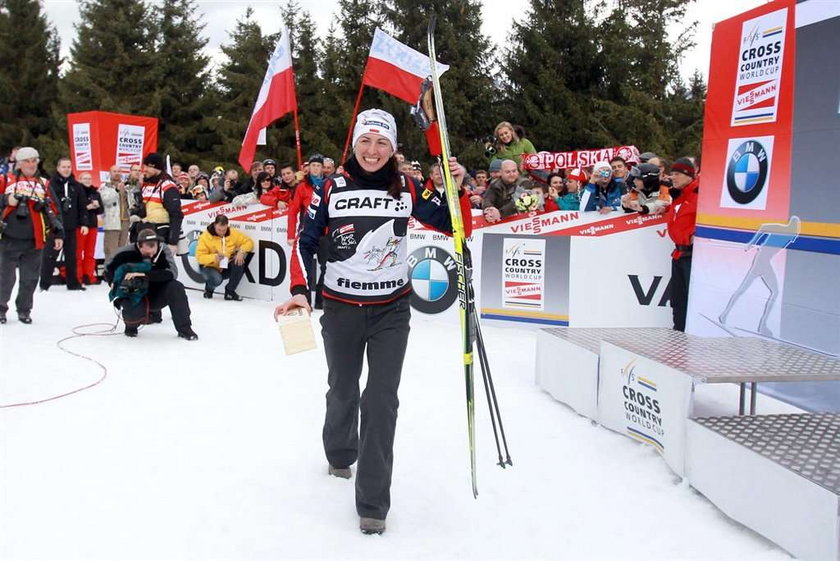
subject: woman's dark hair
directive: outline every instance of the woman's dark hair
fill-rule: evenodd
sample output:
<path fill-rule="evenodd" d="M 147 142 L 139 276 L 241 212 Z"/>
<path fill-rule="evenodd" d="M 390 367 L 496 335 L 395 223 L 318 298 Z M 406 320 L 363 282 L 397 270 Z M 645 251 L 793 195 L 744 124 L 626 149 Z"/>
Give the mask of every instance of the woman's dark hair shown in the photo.
<path fill-rule="evenodd" d="M 262 182 L 266 180 L 272 181 L 272 176 L 267 172 L 263 171 L 259 172 L 256 178 L 254 189 L 258 198 L 262 196 L 264 192 L 262 186 Z"/>
<path fill-rule="evenodd" d="M 393 154 L 385 166 L 389 170 L 392 177 L 388 190 L 388 194 L 396 200 L 400 200 L 403 187 L 403 175 L 399 170 L 399 164 L 395 156 Z"/>
<path fill-rule="evenodd" d="M 568 187 L 564 178 L 560 173 L 551 173 L 547 178 L 547 185 L 550 186 L 553 178 L 557 177 L 561 178 L 562 182 L 562 187 L 560 191 L 558 191 L 558 196 L 562 197 L 568 193 Z"/>

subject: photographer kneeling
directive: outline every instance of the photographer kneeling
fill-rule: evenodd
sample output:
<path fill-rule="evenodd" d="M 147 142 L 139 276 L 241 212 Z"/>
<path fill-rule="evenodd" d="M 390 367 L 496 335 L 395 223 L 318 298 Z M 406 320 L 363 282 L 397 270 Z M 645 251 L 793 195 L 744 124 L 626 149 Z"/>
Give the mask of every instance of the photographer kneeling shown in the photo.
<path fill-rule="evenodd" d="M 159 316 L 162 309 L 168 305 L 179 337 L 191 341 L 199 338 L 191 328 L 189 304 L 184 287 L 177 279 L 177 268 L 171 250 L 162 243 L 153 229 L 143 229 L 138 234 L 136 243 L 122 247 L 106 265 L 104 276 L 111 288 L 109 296 L 116 307 L 122 309 L 122 315 L 125 326 L 125 335 L 129 337 L 137 337 L 139 325 L 155 322 L 154 317 Z"/>

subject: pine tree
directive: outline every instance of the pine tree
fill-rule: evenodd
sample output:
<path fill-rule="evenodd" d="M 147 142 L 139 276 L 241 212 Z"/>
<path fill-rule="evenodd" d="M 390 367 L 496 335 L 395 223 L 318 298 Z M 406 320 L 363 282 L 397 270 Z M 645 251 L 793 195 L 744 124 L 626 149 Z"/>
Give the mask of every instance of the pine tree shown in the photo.
<path fill-rule="evenodd" d="M 56 128 L 53 119 L 53 111 L 57 100 L 60 59 L 58 34 L 43 14 L 38 0 L 3 0 L 0 5 L 0 71 L 0 146 L 4 150 L 14 145 L 35 145 L 41 152 L 42 160 L 46 162 L 52 160 L 62 148 L 56 140 Z"/>
<path fill-rule="evenodd" d="M 503 75 L 502 88 L 509 121 L 527 128 L 529 138 L 538 150 L 560 150 L 594 147 L 611 144 L 612 135 L 601 125 L 597 112 L 595 100 L 606 83 L 601 54 L 594 40 L 596 29 L 584 0 L 532 0 L 524 21 L 513 23 L 510 44 L 503 57 Z"/>
<path fill-rule="evenodd" d="M 341 79 L 346 62 L 342 56 L 342 40 L 338 37 L 335 26 L 331 25 L 324 41 L 320 57 L 321 62 L 322 88 L 320 96 L 323 109 L 319 117 L 322 127 L 327 137 L 326 144 L 323 148 L 324 154 L 338 161 L 346 139 L 346 135 L 358 85 L 347 88 L 342 88 Z M 361 81 L 361 73 L 357 79 Z"/>
<path fill-rule="evenodd" d="M 197 14 L 194 0 L 165 0 L 159 9 L 160 15 L 157 56 L 160 79 L 159 149 L 171 156 L 173 160 L 187 164 L 199 161 L 203 152 L 210 151 L 215 136 L 207 128 L 207 120 L 210 116 L 210 106 L 206 94 L 209 58 L 201 52 L 208 40 L 202 36 L 204 25 Z"/>
<path fill-rule="evenodd" d="M 476 0 L 425 0 L 419 3 L 413 0 L 386 0 L 384 13 L 398 40 L 423 53 L 427 53 L 427 29 L 430 17 L 434 13 L 437 17 L 435 44 L 439 61 L 450 65 L 450 69 L 441 77 L 441 85 L 445 97 L 447 121 L 453 153 L 470 165 L 484 164 L 480 159 L 484 147 L 474 141 L 492 130 L 499 116 L 493 104 L 493 84 L 489 74 L 489 65 L 492 55 L 488 40 L 481 35 L 481 3 Z M 414 157 L 429 159 L 425 140 L 411 120 L 407 104 L 388 100 L 387 105 L 393 108 L 406 151 Z"/>
<path fill-rule="evenodd" d="M 160 73 L 160 62 L 155 53 L 156 24 L 145 4 L 131 0 L 86 0 L 81 7 L 81 20 L 77 27 L 77 34 L 72 46 L 70 69 L 61 81 L 60 88 L 64 109 L 68 112 L 98 110 L 158 116 L 161 110 Z"/>

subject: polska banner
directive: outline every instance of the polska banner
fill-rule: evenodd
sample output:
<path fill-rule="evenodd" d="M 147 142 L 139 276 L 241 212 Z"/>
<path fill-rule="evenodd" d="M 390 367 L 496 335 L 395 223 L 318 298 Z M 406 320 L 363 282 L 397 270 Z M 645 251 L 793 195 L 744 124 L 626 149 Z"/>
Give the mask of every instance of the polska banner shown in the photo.
<path fill-rule="evenodd" d="M 639 163 L 639 150 L 634 146 L 620 146 L 608 148 L 579 150 L 566 152 L 549 152 L 545 151 L 534 154 L 524 154 L 522 158 L 522 166 L 524 170 L 545 170 L 571 168 L 580 168 L 589 167 L 600 161 L 608 161 L 617 156 L 628 162 Z"/>

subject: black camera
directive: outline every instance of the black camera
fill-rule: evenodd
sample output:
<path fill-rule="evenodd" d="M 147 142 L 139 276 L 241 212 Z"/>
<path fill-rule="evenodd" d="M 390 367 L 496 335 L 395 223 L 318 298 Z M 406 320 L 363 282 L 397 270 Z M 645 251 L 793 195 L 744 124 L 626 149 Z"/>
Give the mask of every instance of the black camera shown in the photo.
<path fill-rule="evenodd" d="M 142 275 L 129 278 L 124 278 L 121 284 L 121 288 L 128 294 L 143 294 L 149 289 L 149 281 L 147 276 L 144 274 Z"/>
<path fill-rule="evenodd" d="M 28 202 L 31 198 L 27 195 L 21 195 L 14 195 L 18 202 L 17 209 L 15 215 L 17 218 L 24 219 L 29 216 L 29 207 Z"/>
<path fill-rule="evenodd" d="M 496 146 L 499 140 L 493 135 L 488 135 L 479 140 L 484 144 L 485 150 L 484 155 L 489 159 L 493 157 L 497 153 Z"/>

